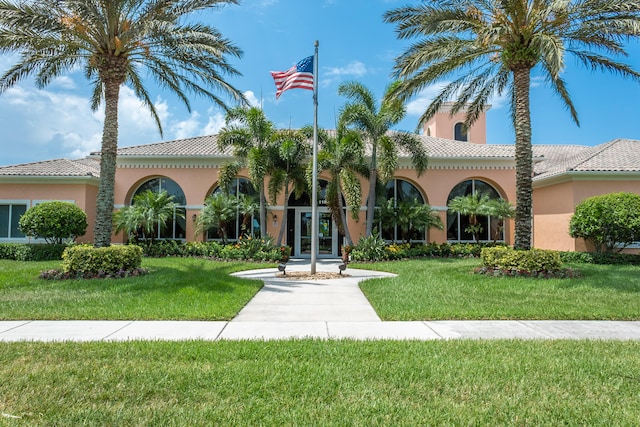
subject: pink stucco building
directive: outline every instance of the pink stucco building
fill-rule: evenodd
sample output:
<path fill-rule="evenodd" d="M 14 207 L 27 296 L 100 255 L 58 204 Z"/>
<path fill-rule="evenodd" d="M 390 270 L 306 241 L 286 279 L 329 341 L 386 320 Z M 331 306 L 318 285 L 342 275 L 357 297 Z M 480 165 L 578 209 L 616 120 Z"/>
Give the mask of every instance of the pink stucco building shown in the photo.
<path fill-rule="evenodd" d="M 487 144 L 485 114 L 468 130 L 463 125 L 463 114 L 452 115 L 446 108 L 426 124 L 420 137 L 429 155 L 428 170 L 418 177 L 406 153 L 400 153 L 400 164 L 393 180 L 387 183 L 385 196 L 399 200 L 417 199 L 437 210 L 446 227 L 442 231 L 433 229 L 410 237 L 415 241 L 444 242 L 472 241 L 472 237 L 465 231 L 467 218 L 448 212 L 446 206 L 451 198 L 474 191 L 482 191 L 515 203 L 515 169 L 514 146 Z M 585 242 L 568 236 L 568 224 L 575 207 L 581 200 L 594 195 L 624 191 L 640 193 L 640 141 L 618 139 L 593 147 L 570 145 L 537 145 L 533 147 L 535 175 L 533 179 L 533 246 L 539 248 L 566 250 L 586 250 Z M 115 190 L 115 209 L 131 204 L 134 194 L 145 189 L 165 190 L 174 195 L 185 218 L 177 217 L 160 237 L 201 241 L 206 236 L 196 235 L 194 219 L 202 208 L 205 198 L 217 189 L 220 167 L 233 159 L 229 153 L 218 149 L 215 135 L 119 148 Z M 56 159 L 33 163 L 0 167 L 0 242 L 29 241 L 17 230 L 17 219 L 27 208 L 45 200 L 73 201 L 87 213 L 90 225 L 87 234 L 79 240 L 92 241 L 99 172 L 98 154 L 79 160 Z M 311 212 L 309 198 L 291 199 L 286 213 L 282 197 L 269 205 L 268 233 L 276 236 L 286 214 L 286 243 L 292 246 L 294 256 L 308 256 Z M 342 240 L 326 207 L 320 205 L 319 256 L 337 256 Z M 360 220 L 348 223 L 355 241 L 364 233 L 367 183 L 364 178 Z M 234 192 L 254 192 L 245 170 L 241 171 L 234 185 Z M 495 219 L 485 218 L 484 240 L 496 239 Z M 509 244 L 513 244 L 513 223 L 509 220 L 504 232 L 496 237 Z M 400 231 L 385 224 L 379 224 L 386 239 L 400 239 Z M 113 236 L 113 242 L 123 242 L 122 234 Z M 320 181 L 328 176 L 321 172 Z"/>

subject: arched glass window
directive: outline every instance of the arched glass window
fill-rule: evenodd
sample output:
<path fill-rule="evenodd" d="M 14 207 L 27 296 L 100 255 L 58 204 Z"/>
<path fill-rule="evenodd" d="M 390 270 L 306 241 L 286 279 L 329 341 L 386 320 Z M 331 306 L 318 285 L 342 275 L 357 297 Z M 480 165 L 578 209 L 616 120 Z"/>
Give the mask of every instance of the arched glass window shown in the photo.
<path fill-rule="evenodd" d="M 133 198 L 137 195 L 148 190 L 158 193 L 165 191 L 173 197 L 173 202 L 177 204 L 173 217 L 165 227 L 158 227 L 158 234 L 156 237 L 160 239 L 185 239 L 186 231 L 185 212 L 186 198 L 184 193 L 180 186 L 174 181 L 165 177 L 159 177 L 148 180 L 139 187 L 133 195 L 131 203 L 133 203 Z"/>
<path fill-rule="evenodd" d="M 414 227 L 411 223 L 410 214 L 403 207 L 407 208 L 415 204 L 425 204 L 425 201 L 419 189 L 410 182 L 402 179 L 393 179 L 377 192 L 378 201 L 376 210 L 378 227 L 384 239 L 395 242 L 406 241 L 426 241 L 426 230 L 424 226 L 418 227 Z"/>
<path fill-rule="evenodd" d="M 474 194 L 487 194 L 490 199 L 497 199 L 501 198 L 497 190 L 487 183 L 483 181 L 475 179 L 470 179 L 456 185 L 450 193 L 447 200 L 447 204 L 456 197 Z M 474 237 L 470 232 L 466 231 L 470 224 L 470 220 L 469 215 L 462 215 L 458 213 L 449 211 L 447 214 L 447 239 L 450 241 L 474 241 Z M 497 218 L 482 216 L 478 216 L 477 221 L 482 227 L 479 240 L 484 241 L 504 241 L 504 236 L 503 232 L 499 227 L 499 222 Z"/>
<path fill-rule="evenodd" d="M 250 234 L 255 237 L 260 236 L 259 211 L 245 219 L 240 207 L 238 207 L 235 220 L 227 224 L 226 235 L 228 240 L 236 240 L 243 235 Z M 245 178 L 234 178 L 231 182 L 229 189 L 229 194 L 233 196 L 237 196 L 241 194 L 246 196 L 246 200 L 254 202 L 257 205 L 259 205 L 259 195 L 250 181 Z M 215 240 L 220 239 L 220 230 L 216 227 L 211 227 L 207 233 L 207 239 Z M 211 194 L 216 194 L 224 190 L 218 186 L 213 190 Z"/>
<path fill-rule="evenodd" d="M 454 139 L 458 141 L 462 141 L 464 142 L 468 141 L 468 130 L 466 125 L 462 122 L 459 122 L 455 124 L 454 129 Z"/>

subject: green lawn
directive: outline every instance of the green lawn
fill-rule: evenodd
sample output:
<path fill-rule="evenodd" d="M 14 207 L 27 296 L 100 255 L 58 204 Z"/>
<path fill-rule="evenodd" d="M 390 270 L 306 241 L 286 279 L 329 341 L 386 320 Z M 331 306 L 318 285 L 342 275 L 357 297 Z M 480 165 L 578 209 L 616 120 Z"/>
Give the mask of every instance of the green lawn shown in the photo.
<path fill-rule="evenodd" d="M 231 263 L 214 262 L 204 259 L 182 258 L 145 258 L 142 265 L 150 270 L 150 274 L 133 278 L 49 281 L 37 278 L 40 271 L 59 267 L 60 262 L 23 262 L 0 260 L 0 320 L 17 319 L 150 319 L 195 320 L 230 320 L 253 297 L 262 286 L 262 282 L 231 277 L 230 273 L 247 269 L 264 268 L 265 264 Z"/>
<path fill-rule="evenodd" d="M 583 277 L 568 279 L 540 279 L 520 277 L 492 277 L 472 273 L 473 268 L 479 265 L 478 259 L 425 259 L 365 264 L 352 264 L 351 268 L 372 269 L 397 273 L 398 277 L 372 280 L 361 283 L 361 288 L 381 318 L 389 320 L 466 319 L 603 319 L 640 320 L 640 266 L 611 266 L 580 264 L 572 266 L 582 272 Z"/>
<path fill-rule="evenodd" d="M 366 264 L 351 264 L 350 268 L 375 269 L 397 273 L 399 277 L 372 280 L 361 283 L 361 288 L 380 316 L 386 320 L 471 319 L 601 319 L 640 320 L 640 267 L 624 266 L 605 266 L 582 264 L 573 266 L 583 272 L 583 277 L 570 279 L 547 279 L 496 277 L 473 274 L 472 269 L 480 263 L 477 259 L 425 259 Z M 261 281 L 251 281 L 230 276 L 230 272 L 258 268 L 266 268 L 266 264 L 224 263 L 202 259 L 180 258 L 145 258 L 142 264 L 151 271 L 148 275 L 126 279 L 49 281 L 38 279 L 38 272 L 60 266 L 57 262 L 20 262 L 0 260 L 0 320 L 35 319 L 115 319 L 212 320 L 232 319 L 263 285 Z"/>
<path fill-rule="evenodd" d="M 272 342 L 177 342 L 81 343 L 24 343 L 0 344 L 0 412 L 0 425 L 17 426 L 85 425 L 238 426 L 244 425 L 359 426 L 467 425 L 490 426 L 633 426 L 640 420 L 640 343 L 591 341 L 503 341 L 371 342 L 305 340 Z"/>

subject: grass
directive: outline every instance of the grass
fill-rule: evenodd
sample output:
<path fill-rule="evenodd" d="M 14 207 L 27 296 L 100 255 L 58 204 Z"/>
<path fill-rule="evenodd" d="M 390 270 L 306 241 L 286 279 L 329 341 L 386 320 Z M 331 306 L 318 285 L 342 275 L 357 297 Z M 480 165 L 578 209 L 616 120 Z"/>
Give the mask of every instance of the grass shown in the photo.
<path fill-rule="evenodd" d="M 274 342 L 220 342 L 38 343 L 0 344 L 0 401 L 1 425 L 13 426 L 86 425 L 152 425 L 175 426 L 212 425 L 336 425 L 426 425 L 617 426 L 636 425 L 640 416 L 639 342 L 573 341 L 503 341 L 371 342 L 303 340 Z"/>
<path fill-rule="evenodd" d="M 540 279 L 521 277 L 492 277 L 484 275 L 472 274 L 473 267 L 480 265 L 477 259 L 425 259 L 368 264 L 354 264 L 349 267 L 386 271 L 396 273 L 398 277 L 371 280 L 361 283 L 360 287 L 380 317 L 385 320 L 481 319 L 597 319 L 640 320 L 640 266 L 610 266 L 581 264 L 573 266 L 582 273 L 584 277 L 568 279 Z"/>
<path fill-rule="evenodd" d="M 361 288 L 381 318 L 385 320 L 488 319 L 565 319 L 640 320 L 640 267 L 628 266 L 576 265 L 584 277 L 568 279 L 547 279 L 499 277 L 472 274 L 472 270 L 480 262 L 476 259 L 426 259 L 366 264 L 351 264 L 350 268 L 374 269 L 397 273 L 398 277 L 361 282 Z M 266 264 L 227 263 L 188 258 L 145 258 L 143 264 L 152 274 L 134 278 L 51 281 L 37 279 L 40 271 L 57 267 L 57 262 L 21 262 L 0 260 L 0 320 L 42 319 L 117 320 L 228 320 L 234 317 L 262 286 L 262 282 L 242 279 L 230 276 L 232 272 L 256 268 L 264 268 Z"/>
<path fill-rule="evenodd" d="M 214 262 L 204 259 L 182 258 L 144 258 L 143 266 L 150 270 L 150 274 L 133 278 L 48 281 L 37 278 L 40 271 L 59 267 L 60 262 L 24 262 L 0 260 L 0 300 L 2 304 L 0 320 L 41 319 L 57 320 L 66 319 L 95 319 L 114 320 L 118 319 L 229 320 L 253 297 L 262 286 L 262 282 L 243 279 L 230 276 L 232 272 L 256 268 L 264 268 L 265 264 L 231 263 Z"/>

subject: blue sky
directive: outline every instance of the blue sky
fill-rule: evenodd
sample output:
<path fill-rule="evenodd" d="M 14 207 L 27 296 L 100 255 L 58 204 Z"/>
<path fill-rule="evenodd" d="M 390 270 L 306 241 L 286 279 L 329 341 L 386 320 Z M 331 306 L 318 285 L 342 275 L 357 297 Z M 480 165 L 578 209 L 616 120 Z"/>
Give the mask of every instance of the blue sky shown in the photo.
<path fill-rule="evenodd" d="M 405 49 L 409 42 L 397 40 L 393 26 L 382 22 L 382 14 L 386 11 L 412 2 L 408 0 L 241 0 L 241 4 L 198 14 L 194 18 L 216 27 L 244 51 L 243 57 L 233 63 L 244 76 L 229 80 L 257 106 L 261 103 L 268 118 L 281 128 L 299 127 L 313 122 L 312 91 L 288 90 L 276 101 L 274 83 L 268 71 L 282 71 L 314 52 L 314 41 L 319 40 L 319 126 L 326 128 L 335 128 L 335 119 L 346 99 L 337 95 L 337 86 L 344 81 L 354 80 L 362 82 L 380 98 L 390 81 L 394 58 Z M 77 159 L 100 149 L 103 110 L 94 113 L 90 110 L 88 84 L 79 70 L 58 79 L 44 89 L 38 90 L 26 80 L 0 96 L 0 145 L 0 166 L 59 158 Z M 534 144 L 565 144 L 596 145 L 617 138 L 640 139 L 640 108 L 640 85 L 615 75 L 591 72 L 577 66 L 572 58 L 568 58 L 564 76 L 582 124 L 577 128 L 557 96 L 534 74 L 531 94 Z M 215 133 L 224 125 L 224 112 L 201 99 L 193 99 L 192 113 L 168 93 L 156 88 L 149 82 L 151 92 L 162 119 L 164 136 L 160 136 L 150 115 L 126 87 L 121 92 L 119 146 L 129 146 Z M 494 99 L 487 115 L 488 143 L 511 144 L 514 139 L 508 106 L 504 99 Z M 412 131 L 437 87 L 426 90 L 407 104 L 408 115 L 396 129 Z M 625 60 L 640 70 L 640 48 L 635 44 L 629 48 L 631 56 Z M 17 58 L 0 55 L 0 71 L 6 70 Z"/>

